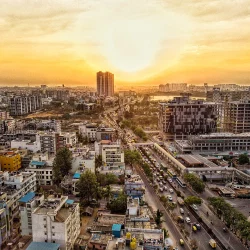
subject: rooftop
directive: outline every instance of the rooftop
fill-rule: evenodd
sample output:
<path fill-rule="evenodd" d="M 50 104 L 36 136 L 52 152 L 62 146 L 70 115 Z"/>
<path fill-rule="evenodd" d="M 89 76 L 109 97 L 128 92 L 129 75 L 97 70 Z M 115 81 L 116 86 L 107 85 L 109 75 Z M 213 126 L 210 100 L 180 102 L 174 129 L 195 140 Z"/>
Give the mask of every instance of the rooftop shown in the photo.
<path fill-rule="evenodd" d="M 42 242 L 30 242 L 32 243 L 28 246 L 27 250 L 58 250 L 60 246 L 61 245 L 56 243 Z"/>
<path fill-rule="evenodd" d="M 23 202 L 26 203 L 33 199 L 35 197 L 35 193 L 33 192 L 29 192 L 19 200 L 19 202 Z"/>
<path fill-rule="evenodd" d="M 92 234 L 92 236 L 90 240 L 91 243 L 96 243 L 100 244 L 107 245 L 108 242 L 110 242 L 108 241 L 112 239 L 112 236 L 107 234 Z"/>
<path fill-rule="evenodd" d="M 40 161 L 31 161 L 30 165 L 43 166 L 47 163 Z"/>

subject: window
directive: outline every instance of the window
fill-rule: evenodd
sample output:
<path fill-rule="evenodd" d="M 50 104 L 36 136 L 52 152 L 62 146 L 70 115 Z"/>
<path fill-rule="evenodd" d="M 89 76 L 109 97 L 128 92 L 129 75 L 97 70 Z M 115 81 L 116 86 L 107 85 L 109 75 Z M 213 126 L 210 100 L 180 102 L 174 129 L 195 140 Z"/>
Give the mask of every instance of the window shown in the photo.
<path fill-rule="evenodd" d="M 44 232 L 44 235 L 47 235 L 47 232 Z"/>
<path fill-rule="evenodd" d="M 55 236 L 55 233 L 52 233 L 52 236 Z"/>
<path fill-rule="evenodd" d="M 54 229 L 54 226 L 52 226 L 52 229 Z"/>
<path fill-rule="evenodd" d="M 55 243 L 55 240 L 51 241 L 54 243 Z"/>

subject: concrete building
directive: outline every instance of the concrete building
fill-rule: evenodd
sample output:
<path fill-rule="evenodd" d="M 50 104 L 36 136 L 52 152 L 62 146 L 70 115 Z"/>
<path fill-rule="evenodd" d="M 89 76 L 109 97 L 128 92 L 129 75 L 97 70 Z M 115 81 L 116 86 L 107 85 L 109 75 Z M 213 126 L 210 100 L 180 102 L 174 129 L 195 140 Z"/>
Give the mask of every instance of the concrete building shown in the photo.
<path fill-rule="evenodd" d="M 37 194 L 34 192 L 29 192 L 20 199 L 19 200 L 20 219 L 21 225 L 21 235 L 24 236 L 28 235 L 32 235 L 32 213 L 44 200 L 44 195 L 40 194 L 42 195 Z"/>
<path fill-rule="evenodd" d="M 213 134 L 205 135 L 198 135 L 188 136 L 187 140 L 177 140 L 175 141 L 175 145 L 178 150 L 183 153 L 189 153 L 193 151 L 198 152 L 212 152 L 216 153 L 221 152 L 241 152 L 239 151 L 245 152 L 249 150 L 250 146 L 250 133 L 232 134 L 234 133 L 211 133 Z"/>
<path fill-rule="evenodd" d="M 26 149 L 35 153 L 36 152 L 41 151 L 41 148 L 40 141 L 31 142 L 30 140 L 12 140 L 10 146 L 11 148 L 18 149 Z"/>
<path fill-rule="evenodd" d="M 98 73 L 97 71 L 97 94 L 100 96 L 113 96 L 114 94 L 114 74 L 113 74 L 109 72 L 103 72 L 99 71 Z"/>
<path fill-rule="evenodd" d="M 134 175 L 136 174 L 132 175 L 126 176 L 125 181 L 125 191 L 128 196 L 135 197 L 139 197 L 139 198 L 143 196 L 145 192 L 145 186 L 143 181 L 139 175 Z"/>
<path fill-rule="evenodd" d="M 115 137 L 115 129 L 113 128 L 102 127 L 98 127 L 98 129 L 96 131 L 96 140 L 98 141 L 105 140 L 109 140 L 113 141 Z"/>
<path fill-rule="evenodd" d="M 180 91 L 185 91 L 187 88 L 187 83 L 168 83 L 164 85 L 164 84 L 159 85 L 159 91 L 162 92 Z"/>
<path fill-rule="evenodd" d="M 3 151 L 1 152 L 0 153 L 0 165 L 1 171 L 10 171 L 8 172 L 18 171 L 21 167 L 21 158 L 20 154 L 14 151 Z"/>
<path fill-rule="evenodd" d="M 56 195 L 51 195 L 45 200 L 33 211 L 32 216 L 32 229 L 33 241 L 40 242 L 47 242 L 56 243 L 60 244 L 60 249 L 65 250 L 74 250 L 74 244 L 80 232 L 80 211 L 79 204 L 74 202 L 73 200 L 69 200 L 67 196 L 63 196 L 54 194 Z"/>
<path fill-rule="evenodd" d="M 96 123 L 91 123 L 87 124 L 88 123 L 84 124 L 80 124 L 79 127 L 79 134 L 80 134 L 84 137 L 88 138 L 88 140 L 93 142 L 94 141 L 96 140 L 96 133 L 98 126 Z"/>
<path fill-rule="evenodd" d="M 26 115 L 30 113 L 34 112 L 42 108 L 41 96 L 31 95 L 27 95 L 29 96 L 15 96 L 10 99 L 10 115 L 13 116 L 17 116 Z"/>
<path fill-rule="evenodd" d="M 61 131 L 61 122 L 62 121 L 53 119 L 51 120 L 41 120 L 36 122 L 36 125 L 37 129 L 50 130 L 54 131 L 55 132 L 60 133 Z"/>
<path fill-rule="evenodd" d="M 214 103 L 206 103 L 201 100 L 197 100 L 191 101 L 187 95 L 182 97 L 175 97 L 174 100 L 166 103 L 160 103 L 159 116 L 159 126 L 161 130 L 165 133 L 171 138 L 182 138 L 190 134 L 204 134 L 209 133 L 216 132 L 217 125 L 217 121 L 218 105 Z"/>
<path fill-rule="evenodd" d="M 52 185 L 53 183 L 53 171 L 52 166 L 48 166 L 47 162 L 41 161 L 32 160 L 29 165 L 29 166 L 24 170 L 28 172 L 35 173 L 36 175 L 36 177 L 37 185 L 41 186 L 46 185 Z"/>
<path fill-rule="evenodd" d="M 22 172 L 18 174 L 13 174 L 6 172 L 0 172 L 0 191 L 1 195 L 0 204 L 0 211 L 1 215 L 6 217 L 1 217 L 1 221 L 6 221 L 6 226 L 7 238 L 5 244 L 7 240 L 13 243 L 17 242 L 19 238 L 20 232 L 20 217 L 18 200 L 29 192 L 35 192 L 37 187 L 36 184 L 36 177 L 34 173 Z"/>
<path fill-rule="evenodd" d="M 223 110 L 224 110 L 222 119 L 223 127 L 223 131 L 225 132 L 240 133 L 250 132 L 250 100 L 243 100 L 241 101 L 237 101 L 225 102 L 223 106 Z"/>

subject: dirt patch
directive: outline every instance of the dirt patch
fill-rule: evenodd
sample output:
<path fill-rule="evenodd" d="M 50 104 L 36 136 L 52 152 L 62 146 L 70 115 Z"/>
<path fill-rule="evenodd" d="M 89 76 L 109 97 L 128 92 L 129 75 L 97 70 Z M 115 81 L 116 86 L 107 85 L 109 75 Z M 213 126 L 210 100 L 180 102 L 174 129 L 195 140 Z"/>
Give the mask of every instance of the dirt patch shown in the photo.
<path fill-rule="evenodd" d="M 94 208 L 93 215 L 91 216 L 81 216 L 81 223 L 82 221 L 81 229 L 81 233 L 79 234 L 83 235 L 87 235 L 91 236 L 90 235 L 87 231 L 87 227 L 89 227 L 93 224 L 94 220 L 97 216 L 98 208 Z"/>

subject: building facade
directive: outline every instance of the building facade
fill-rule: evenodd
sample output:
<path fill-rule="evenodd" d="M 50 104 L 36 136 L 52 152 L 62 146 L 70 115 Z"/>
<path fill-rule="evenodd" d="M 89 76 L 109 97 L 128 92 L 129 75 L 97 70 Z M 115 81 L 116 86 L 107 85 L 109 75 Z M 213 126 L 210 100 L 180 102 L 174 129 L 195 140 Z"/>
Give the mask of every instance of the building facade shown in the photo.
<path fill-rule="evenodd" d="M 1 171 L 10 171 L 8 172 L 18 171 L 21 167 L 21 156 L 20 154 L 13 151 L 2 151 L 4 152 L 0 152 L 0 167 Z"/>
<path fill-rule="evenodd" d="M 32 231 L 33 241 L 38 242 L 47 242 L 56 243 L 60 244 L 60 249 L 65 250 L 74 250 L 74 244 L 80 232 L 80 211 L 79 204 L 74 202 L 73 200 L 69 200 L 67 196 L 56 195 L 51 195 L 46 199 L 33 211 L 32 216 Z"/>
<path fill-rule="evenodd" d="M 113 96 L 114 94 L 114 74 L 113 74 L 109 72 L 103 72 L 99 71 L 98 73 L 97 71 L 97 94 L 100 96 Z"/>
<path fill-rule="evenodd" d="M 42 104 L 41 97 L 36 95 L 29 95 L 27 96 L 15 96 L 10 99 L 10 115 L 13 116 L 17 116 L 26 115 L 30 113 L 34 112 L 42 108 Z"/>
<path fill-rule="evenodd" d="M 193 101 L 189 100 L 189 97 L 175 97 L 173 101 L 166 103 L 160 103 L 159 116 L 159 126 L 162 131 L 167 134 L 172 138 L 181 138 L 187 135 L 192 134 L 204 134 L 209 133 L 216 132 L 217 126 L 217 121 L 218 105 L 214 103 L 206 103 L 201 100 L 195 100 Z"/>

